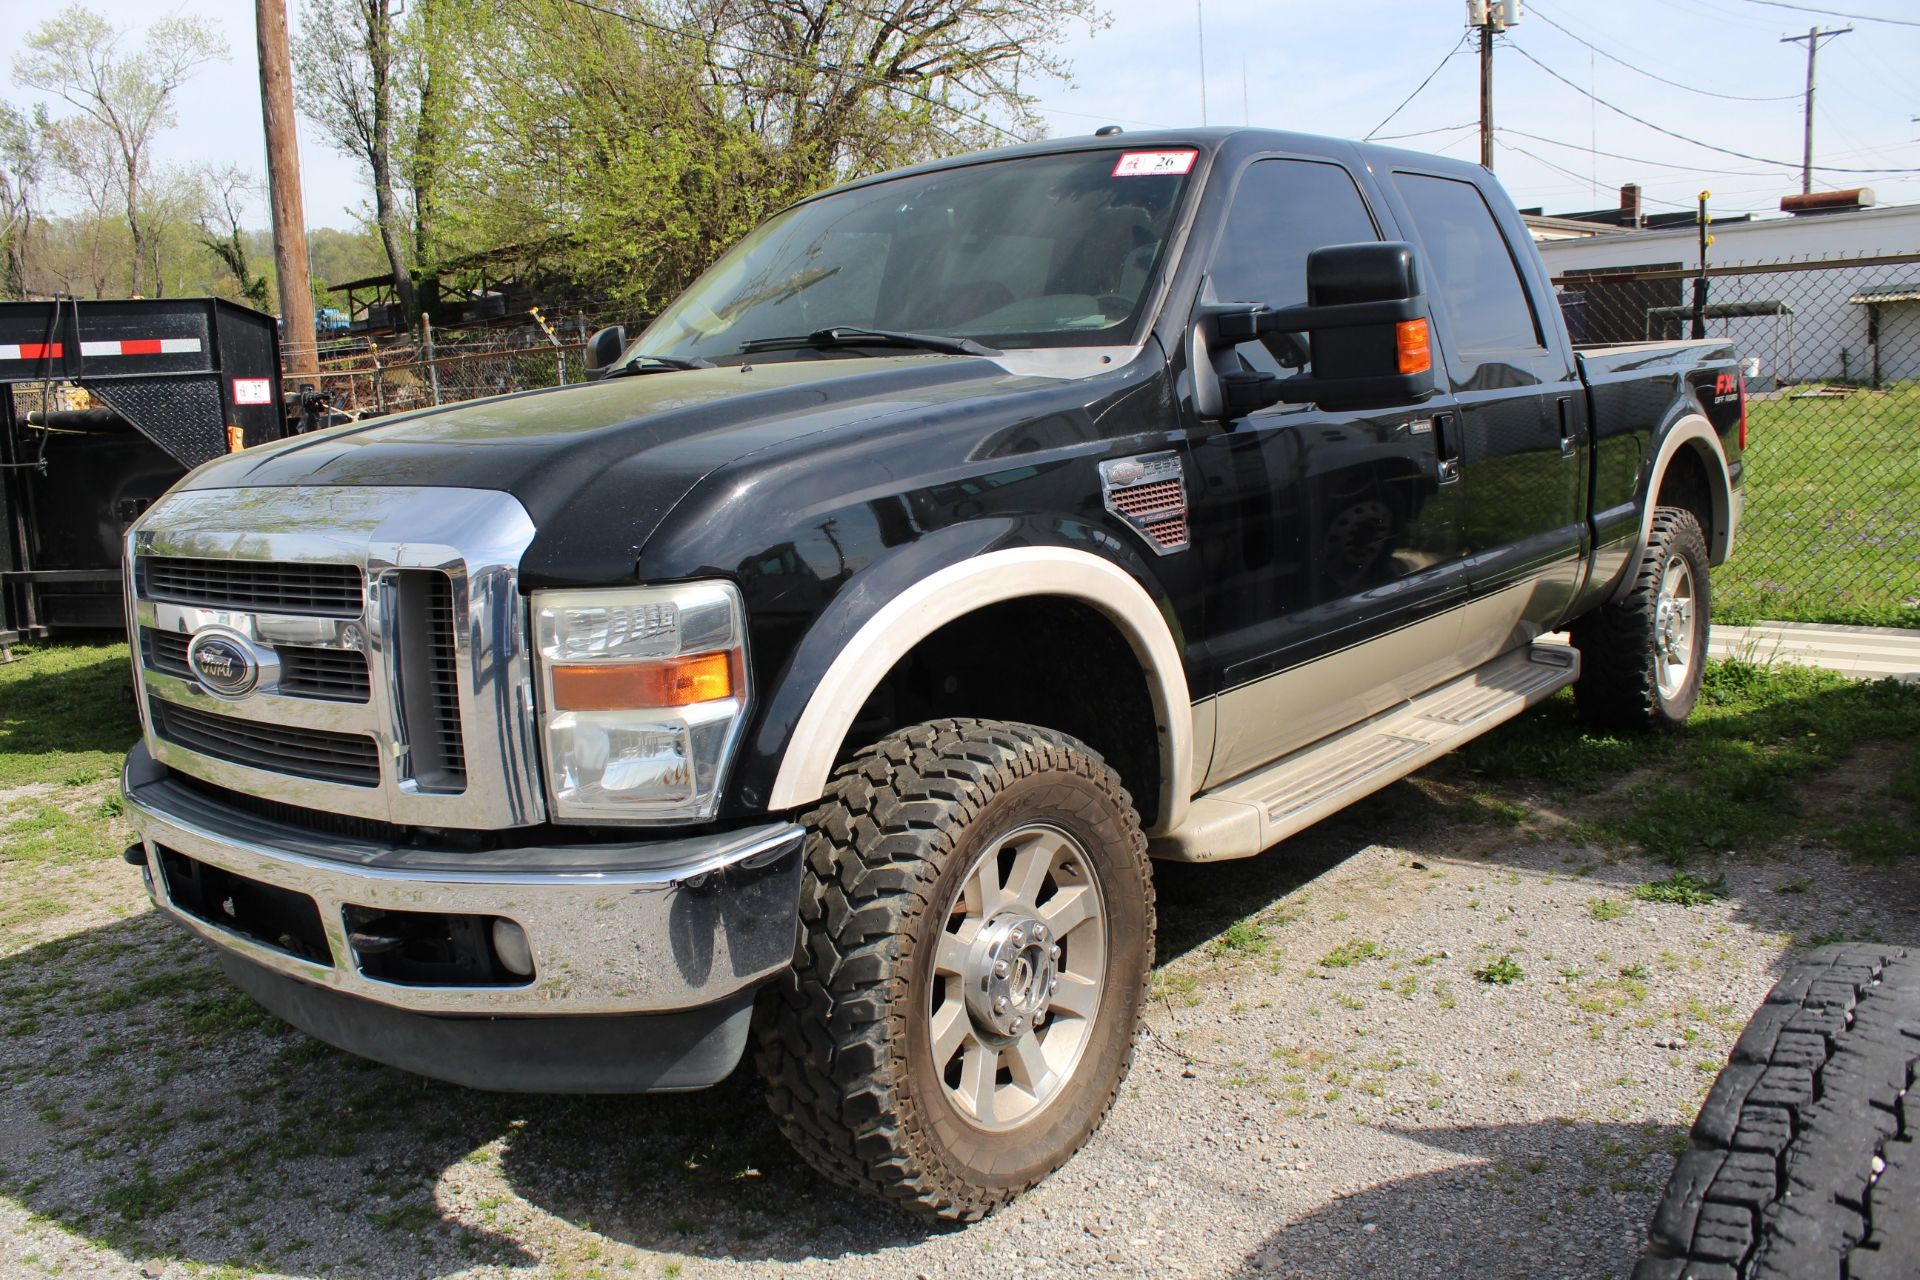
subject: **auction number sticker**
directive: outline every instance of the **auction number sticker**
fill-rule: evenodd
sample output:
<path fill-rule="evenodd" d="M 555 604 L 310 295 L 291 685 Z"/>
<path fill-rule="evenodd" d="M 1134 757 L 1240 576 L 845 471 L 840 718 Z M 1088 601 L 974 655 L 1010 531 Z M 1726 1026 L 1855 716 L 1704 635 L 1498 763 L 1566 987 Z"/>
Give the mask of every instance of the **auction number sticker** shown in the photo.
<path fill-rule="evenodd" d="M 1159 151 L 1125 152 L 1120 156 L 1112 175 L 1117 177 L 1183 175 L 1190 172 L 1197 158 L 1197 150 L 1169 150 Z"/>
<path fill-rule="evenodd" d="M 236 405 L 271 405 L 271 380 L 267 378 L 235 378 L 233 382 L 233 400 Z"/>

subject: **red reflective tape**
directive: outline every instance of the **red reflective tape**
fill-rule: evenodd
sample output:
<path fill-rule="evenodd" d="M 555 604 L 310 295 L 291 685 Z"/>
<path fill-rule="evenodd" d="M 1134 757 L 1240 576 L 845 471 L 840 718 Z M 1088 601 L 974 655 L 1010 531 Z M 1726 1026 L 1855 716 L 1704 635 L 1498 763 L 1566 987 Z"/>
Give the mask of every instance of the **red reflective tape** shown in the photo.
<path fill-rule="evenodd" d="M 119 355 L 153 355 L 162 353 L 162 342 L 156 338 L 146 340 L 121 340 Z"/>
<path fill-rule="evenodd" d="M 58 358 L 63 355 L 63 345 L 58 343 L 52 344 L 34 344 L 6 345 L 0 346 L 0 359 L 47 359 Z"/>

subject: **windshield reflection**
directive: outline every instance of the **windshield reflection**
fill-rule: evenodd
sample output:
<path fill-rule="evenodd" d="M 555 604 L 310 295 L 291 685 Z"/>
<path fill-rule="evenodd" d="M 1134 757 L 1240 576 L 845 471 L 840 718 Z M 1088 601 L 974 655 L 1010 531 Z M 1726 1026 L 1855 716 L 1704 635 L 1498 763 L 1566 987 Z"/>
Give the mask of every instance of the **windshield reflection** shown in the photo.
<path fill-rule="evenodd" d="M 1133 153 L 1103 150 L 989 162 L 893 180 L 825 196 L 787 211 L 755 230 L 690 287 L 635 342 L 632 349 L 681 359 L 739 360 L 745 345 L 843 326 L 969 338 L 1000 349 L 1118 345 L 1131 343 L 1189 176 L 1184 173 L 1143 172 L 1120 159 Z"/>

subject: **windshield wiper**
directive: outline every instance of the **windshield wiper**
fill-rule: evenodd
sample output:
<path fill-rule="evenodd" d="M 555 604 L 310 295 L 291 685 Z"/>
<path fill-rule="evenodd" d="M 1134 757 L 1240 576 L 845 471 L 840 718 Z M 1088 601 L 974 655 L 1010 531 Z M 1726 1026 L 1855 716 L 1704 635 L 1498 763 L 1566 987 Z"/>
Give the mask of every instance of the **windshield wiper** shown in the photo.
<path fill-rule="evenodd" d="M 806 335 L 757 339 L 741 344 L 742 353 L 815 347 L 900 346 L 956 355 L 991 356 L 1001 353 L 972 339 L 848 326 L 834 326 L 814 331 Z"/>
<path fill-rule="evenodd" d="M 631 357 L 619 364 L 608 369 L 602 374 L 602 378 L 626 375 L 637 375 L 668 371 L 681 371 L 714 367 L 711 361 L 701 358 L 686 359 L 654 355 L 640 354 Z"/>

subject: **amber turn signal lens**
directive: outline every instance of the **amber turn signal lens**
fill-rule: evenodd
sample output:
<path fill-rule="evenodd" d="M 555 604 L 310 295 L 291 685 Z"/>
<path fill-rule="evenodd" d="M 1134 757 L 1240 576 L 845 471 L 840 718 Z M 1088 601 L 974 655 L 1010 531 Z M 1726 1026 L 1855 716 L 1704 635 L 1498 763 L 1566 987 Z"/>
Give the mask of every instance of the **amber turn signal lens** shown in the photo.
<path fill-rule="evenodd" d="M 1429 371 L 1432 363 L 1428 320 L 1423 319 L 1397 322 L 1396 335 L 1398 362 L 1398 372 L 1403 376 Z"/>
<path fill-rule="evenodd" d="M 554 711 L 592 711 L 667 708 L 721 700 L 733 695 L 732 655 L 724 651 L 655 662 L 611 664 L 560 664 L 551 668 Z"/>

